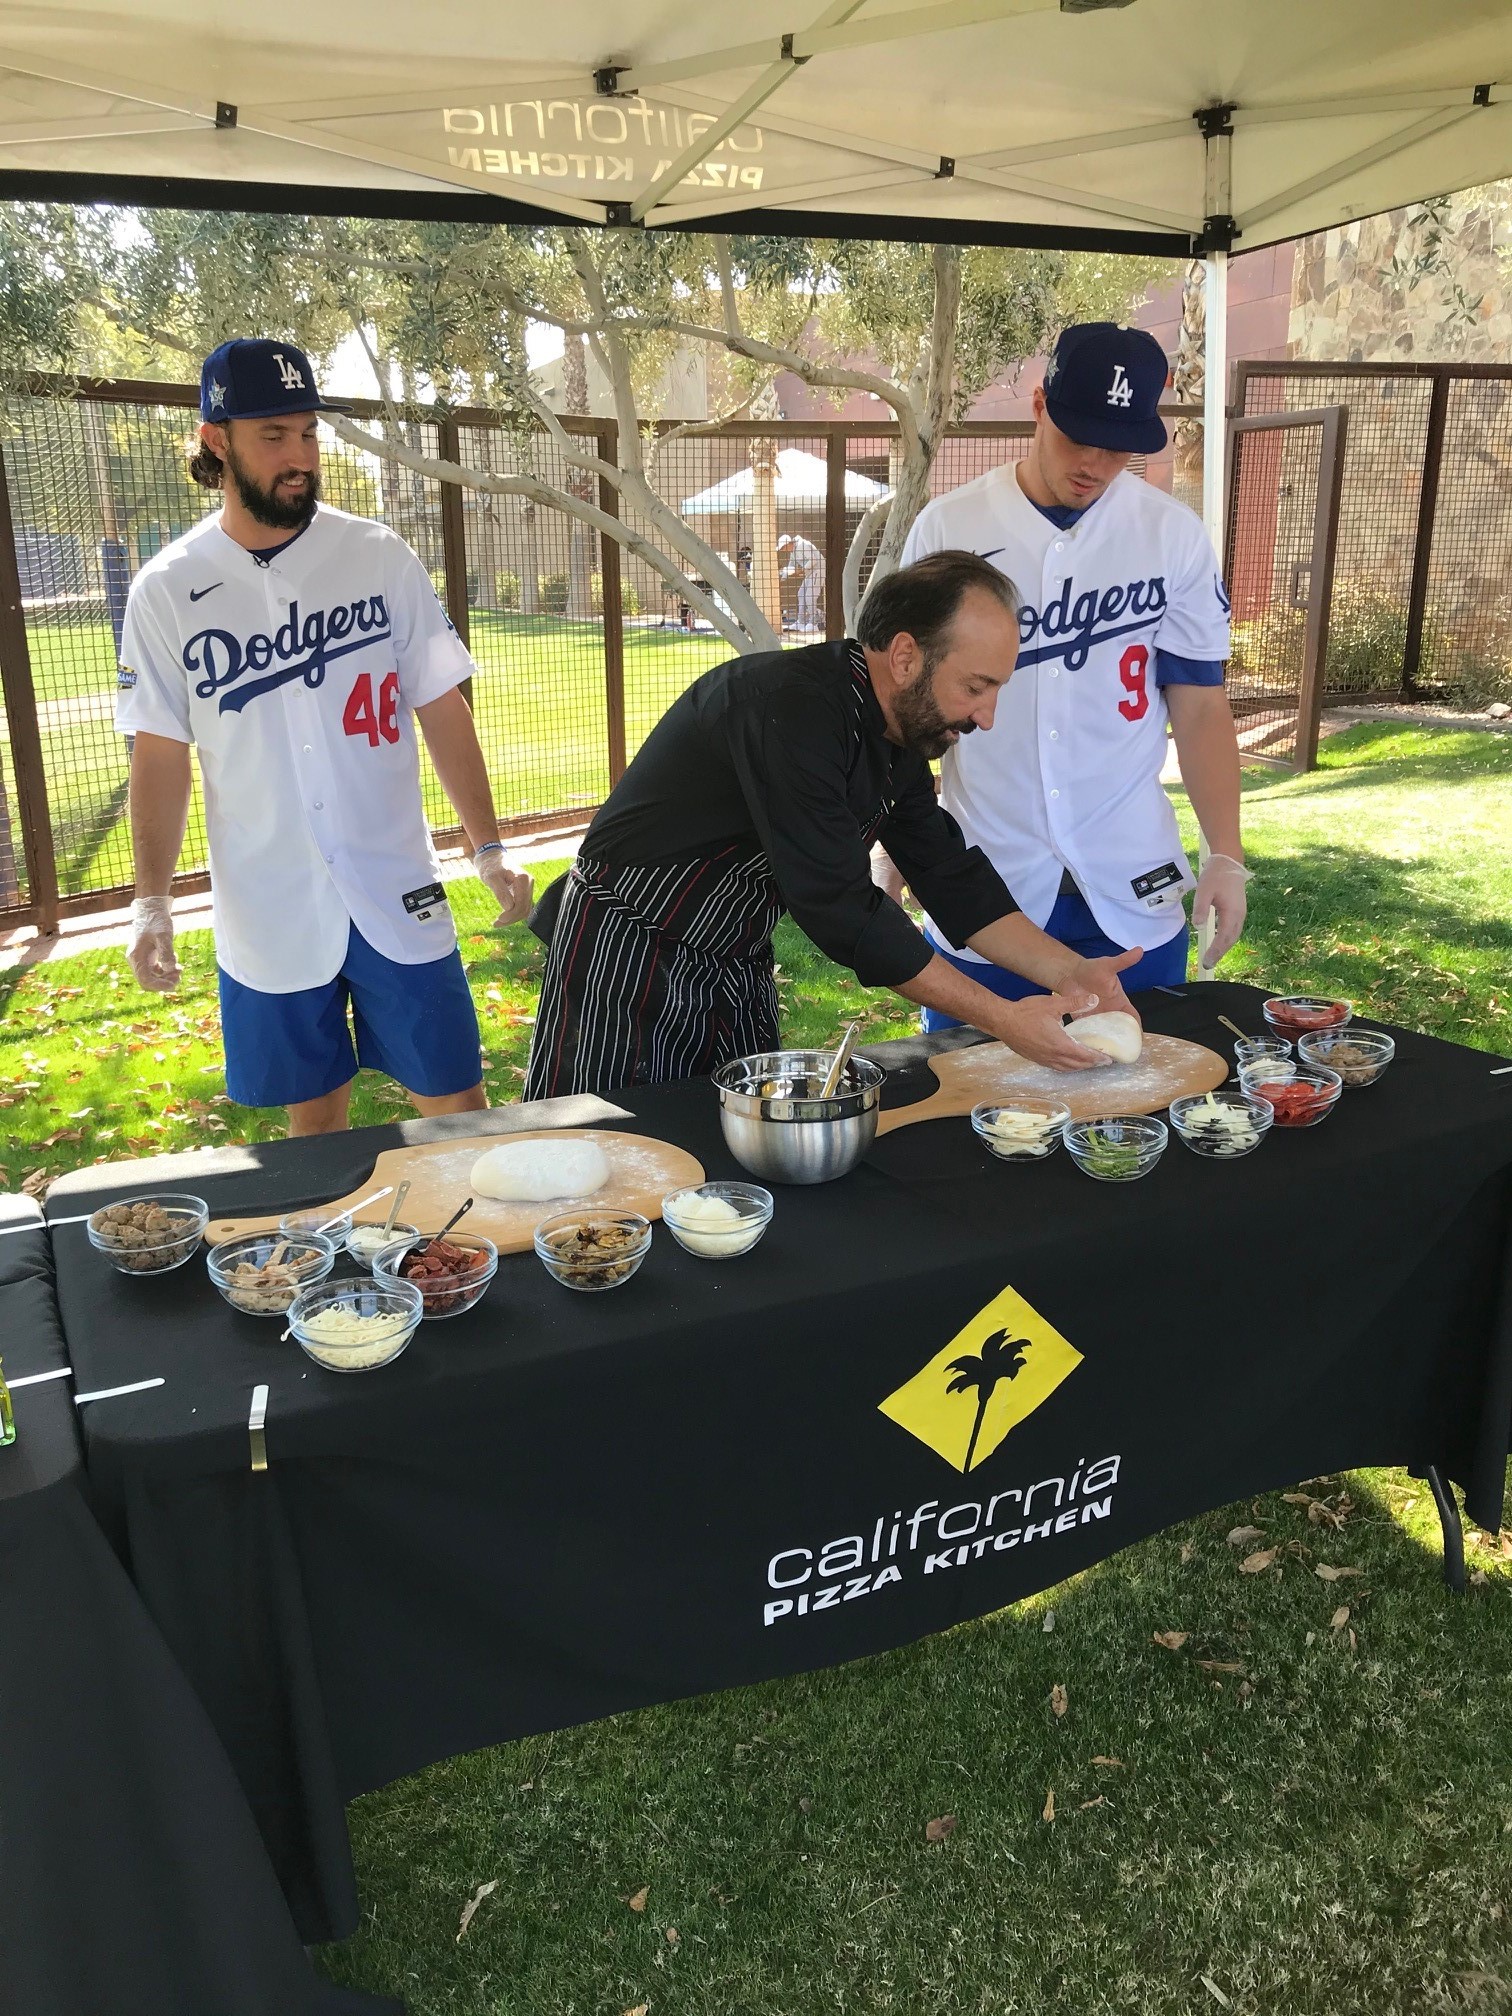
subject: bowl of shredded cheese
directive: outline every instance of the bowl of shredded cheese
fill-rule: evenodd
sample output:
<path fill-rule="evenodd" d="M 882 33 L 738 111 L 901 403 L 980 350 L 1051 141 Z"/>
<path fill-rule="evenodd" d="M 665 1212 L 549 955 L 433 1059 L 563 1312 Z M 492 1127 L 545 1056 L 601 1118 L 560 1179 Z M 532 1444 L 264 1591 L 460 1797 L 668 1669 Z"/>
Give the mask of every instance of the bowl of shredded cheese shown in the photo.
<path fill-rule="evenodd" d="M 420 1323 L 424 1301 L 419 1287 L 402 1279 L 381 1284 L 348 1279 L 321 1283 L 301 1291 L 287 1312 L 289 1328 L 310 1360 L 326 1369 L 346 1373 L 368 1371 L 390 1363 L 402 1353 Z"/>
<path fill-rule="evenodd" d="M 773 1195 L 761 1186 L 736 1182 L 712 1182 L 670 1194 L 662 1200 L 662 1219 L 679 1247 L 699 1257 L 717 1259 L 736 1257 L 750 1251 L 762 1237 L 773 1215 Z"/>
<path fill-rule="evenodd" d="M 1026 1098 L 1007 1103 L 982 1103 L 973 1108 L 970 1118 L 973 1129 L 991 1153 L 1001 1159 L 1013 1161 L 1045 1159 L 1061 1144 L 1071 1109 L 1055 1100 Z"/>
<path fill-rule="evenodd" d="M 1247 1155 L 1258 1147 L 1274 1121 L 1274 1110 L 1268 1101 L 1248 1092 L 1220 1089 L 1199 1095 L 1191 1095 L 1174 1100 L 1169 1109 L 1170 1124 L 1186 1147 L 1196 1154 L 1214 1159 L 1233 1159 Z"/>

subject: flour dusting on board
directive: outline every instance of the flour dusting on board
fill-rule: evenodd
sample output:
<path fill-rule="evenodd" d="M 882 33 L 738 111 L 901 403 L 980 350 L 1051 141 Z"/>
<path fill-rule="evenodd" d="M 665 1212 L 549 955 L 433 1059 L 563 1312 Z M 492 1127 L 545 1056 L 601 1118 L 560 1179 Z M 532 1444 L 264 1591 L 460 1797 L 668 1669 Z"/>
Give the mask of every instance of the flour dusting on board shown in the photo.
<path fill-rule="evenodd" d="M 943 1084 L 976 1103 L 1025 1097 L 1058 1099 L 1070 1107 L 1074 1117 L 1101 1117 L 1114 1114 L 1157 1111 L 1185 1093 L 1222 1083 L 1228 1067 L 1215 1053 L 1186 1041 L 1147 1033 L 1141 1059 L 1130 1065 L 1113 1064 L 1084 1072 L 1064 1072 L 1026 1061 L 998 1042 L 951 1052 L 932 1061 Z"/>

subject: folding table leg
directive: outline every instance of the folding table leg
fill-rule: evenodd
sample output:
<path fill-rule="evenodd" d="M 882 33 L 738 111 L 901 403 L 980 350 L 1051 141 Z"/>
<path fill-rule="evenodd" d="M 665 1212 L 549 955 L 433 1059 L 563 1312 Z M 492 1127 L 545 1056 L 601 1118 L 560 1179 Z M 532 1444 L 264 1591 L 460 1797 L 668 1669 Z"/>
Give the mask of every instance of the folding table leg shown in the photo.
<path fill-rule="evenodd" d="M 1439 1514 L 1443 1533 L 1444 1553 L 1443 1571 L 1446 1582 L 1457 1593 L 1464 1593 L 1466 1586 L 1466 1575 L 1463 1533 L 1458 1507 L 1451 1488 L 1436 1465 L 1427 1465 L 1424 1474 L 1433 1495 Z"/>

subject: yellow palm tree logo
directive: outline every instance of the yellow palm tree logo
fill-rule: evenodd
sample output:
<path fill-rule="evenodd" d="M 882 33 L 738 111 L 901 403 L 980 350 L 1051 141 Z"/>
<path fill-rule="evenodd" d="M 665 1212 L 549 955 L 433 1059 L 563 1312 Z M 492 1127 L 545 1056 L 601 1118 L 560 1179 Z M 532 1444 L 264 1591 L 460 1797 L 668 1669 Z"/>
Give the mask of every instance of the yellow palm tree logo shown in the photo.
<path fill-rule="evenodd" d="M 880 1411 L 963 1475 L 988 1460 L 1011 1431 L 1044 1403 L 1082 1362 L 1080 1352 L 1015 1289 L 1006 1286 L 931 1355 L 921 1368 L 878 1403 Z"/>

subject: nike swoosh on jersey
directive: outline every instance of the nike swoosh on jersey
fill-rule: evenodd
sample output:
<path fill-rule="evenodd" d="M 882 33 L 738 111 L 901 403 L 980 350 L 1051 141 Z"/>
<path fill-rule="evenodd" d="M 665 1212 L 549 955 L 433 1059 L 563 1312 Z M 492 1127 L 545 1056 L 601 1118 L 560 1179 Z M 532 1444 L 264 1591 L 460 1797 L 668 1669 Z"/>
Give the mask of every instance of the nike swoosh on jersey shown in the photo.
<path fill-rule="evenodd" d="M 209 586 L 198 590 L 189 590 L 189 598 L 191 602 L 196 602 L 224 584 L 221 580 Z"/>

